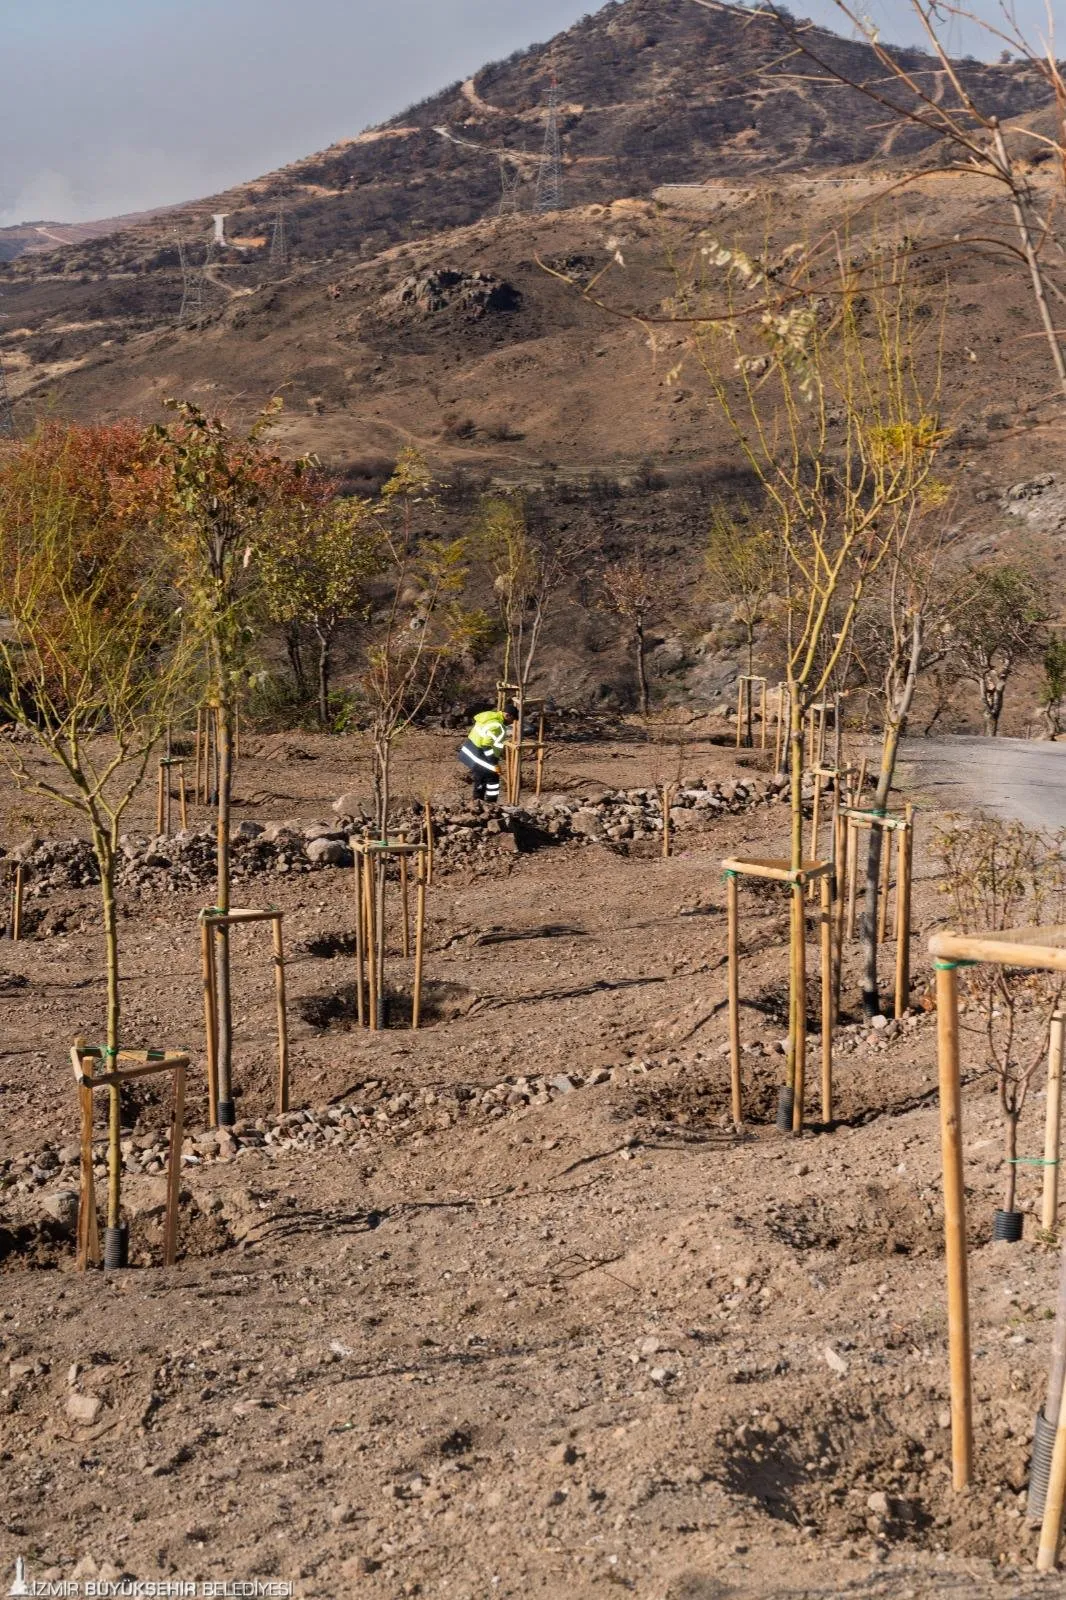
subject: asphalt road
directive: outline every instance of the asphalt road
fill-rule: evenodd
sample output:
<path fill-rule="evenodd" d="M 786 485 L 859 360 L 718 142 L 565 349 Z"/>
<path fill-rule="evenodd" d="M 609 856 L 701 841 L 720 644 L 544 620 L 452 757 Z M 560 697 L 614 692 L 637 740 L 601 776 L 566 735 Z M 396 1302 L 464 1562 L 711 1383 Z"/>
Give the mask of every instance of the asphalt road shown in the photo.
<path fill-rule="evenodd" d="M 1054 830 L 1066 827 L 1066 744 L 973 736 L 959 736 L 940 739 L 915 739 L 904 742 L 896 782 L 902 790 L 940 809 L 962 811 L 979 810 L 1001 818 L 1021 821 L 1025 826 Z"/>

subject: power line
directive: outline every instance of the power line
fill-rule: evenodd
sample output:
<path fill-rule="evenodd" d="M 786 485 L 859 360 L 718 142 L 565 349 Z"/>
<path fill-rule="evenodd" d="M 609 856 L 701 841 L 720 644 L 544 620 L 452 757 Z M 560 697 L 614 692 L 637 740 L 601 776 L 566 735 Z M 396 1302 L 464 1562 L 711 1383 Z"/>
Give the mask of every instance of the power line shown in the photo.
<path fill-rule="evenodd" d="M 562 209 L 561 151 L 558 122 L 558 84 L 554 73 L 550 85 L 543 147 L 538 174 L 534 209 L 539 212 L 546 212 Z"/>

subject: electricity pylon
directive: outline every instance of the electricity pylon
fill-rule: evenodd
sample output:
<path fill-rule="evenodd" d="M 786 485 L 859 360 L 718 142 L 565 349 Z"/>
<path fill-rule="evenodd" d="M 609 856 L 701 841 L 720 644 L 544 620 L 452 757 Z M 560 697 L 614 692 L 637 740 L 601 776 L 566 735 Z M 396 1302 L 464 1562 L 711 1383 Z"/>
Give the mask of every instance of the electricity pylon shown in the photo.
<path fill-rule="evenodd" d="M 0 359 L 0 438 L 15 438 L 16 434 L 13 410 L 7 385 L 2 359 Z"/>
<path fill-rule="evenodd" d="M 285 224 L 285 210 L 283 205 L 279 204 L 276 211 L 273 226 L 269 257 L 270 266 L 279 271 L 284 269 L 288 264 L 288 249 Z"/>
<path fill-rule="evenodd" d="M 535 208 L 537 212 L 547 212 L 560 209 L 562 204 L 561 152 L 558 123 L 558 89 L 557 80 L 553 73 L 550 84 L 544 140 L 536 187 Z"/>
<path fill-rule="evenodd" d="M 502 216 L 517 213 L 521 210 L 519 191 L 522 175 L 520 165 L 510 162 L 505 157 L 499 156 L 499 163 L 501 186 L 501 196 L 498 215 Z"/>

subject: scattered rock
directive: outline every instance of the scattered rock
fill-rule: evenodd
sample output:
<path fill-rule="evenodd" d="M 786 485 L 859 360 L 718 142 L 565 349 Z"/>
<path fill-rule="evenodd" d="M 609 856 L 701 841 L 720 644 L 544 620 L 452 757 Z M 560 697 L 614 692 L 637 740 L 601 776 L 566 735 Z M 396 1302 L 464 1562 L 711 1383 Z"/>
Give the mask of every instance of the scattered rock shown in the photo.
<path fill-rule="evenodd" d="M 97 1396 L 84 1394 L 73 1390 L 67 1397 L 66 1406 L 67 1417 L 78 1426 L 91 1426 L 96 1423 L 103 1408 L 103 1401 Z"/>

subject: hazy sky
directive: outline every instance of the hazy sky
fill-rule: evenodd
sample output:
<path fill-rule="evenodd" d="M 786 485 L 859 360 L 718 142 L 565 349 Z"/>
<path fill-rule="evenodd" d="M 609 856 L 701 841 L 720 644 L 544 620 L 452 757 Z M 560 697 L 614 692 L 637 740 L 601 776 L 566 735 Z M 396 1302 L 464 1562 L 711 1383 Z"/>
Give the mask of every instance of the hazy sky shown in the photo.
<path fill-rule="evenodd" d="M 379 120 L 523 44 L 546 39 L 597 6 L 597 0 L 8 0 L 3 6 L 3 56 L 0 60 L 0 226 L 27 220 L 83 220 L 195 198 L 294 160 Z M 877 19 L 887 39 L 914 38 L 907 0 L 867 0 L 864 9 Z M 834 25 L 833 0 L 792 0 L 792 11 Z M 958 47 L 989 52 L 956 32 Z M 1042 0 L 1021 0 L 1042 18 Z"/>

